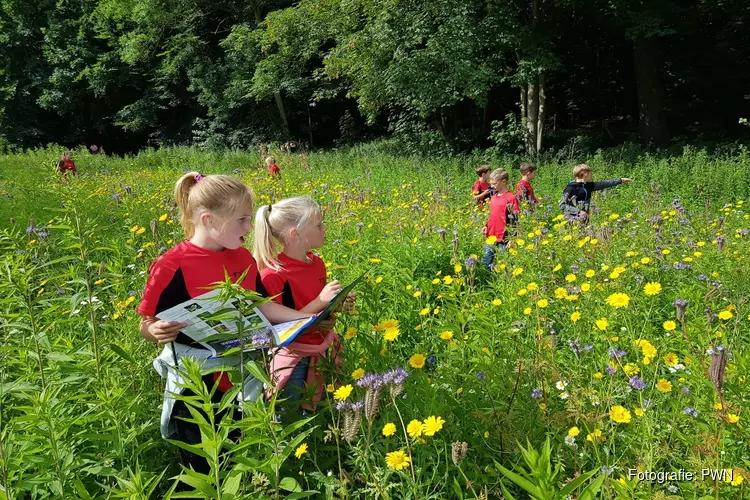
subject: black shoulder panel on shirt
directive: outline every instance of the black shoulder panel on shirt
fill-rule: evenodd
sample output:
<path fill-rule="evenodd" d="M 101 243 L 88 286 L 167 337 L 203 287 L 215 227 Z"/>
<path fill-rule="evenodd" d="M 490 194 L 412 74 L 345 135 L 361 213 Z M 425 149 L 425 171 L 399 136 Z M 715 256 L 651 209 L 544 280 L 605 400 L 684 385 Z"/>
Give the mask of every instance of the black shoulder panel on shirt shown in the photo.
<path fill-rule="evenodd" d="M 257 273 L 256 279 L 255 292 L 258 294 L 263 297 L 268 297 L 269 295 L 267 290 L 264 285 L 262 281 L 261 274 Z"/>
<path fill-rule="evenodd" d="M 168 285 L 162 290 L 156 308 L 156 313 L 164 311 L 191 299 L 186 286 L 182 269 L 178 268 Z M 180 331 L 175 341 L 178 343 L 192 346 L 198 344 L 189 337 Z"/>
<path fill-rule="evenodd" d="M 283 288 L 282 295 L 282 304 L 288 308 L 295 309 L 295 302 L 291 288 L 288 281 L 286 281 Z"/>

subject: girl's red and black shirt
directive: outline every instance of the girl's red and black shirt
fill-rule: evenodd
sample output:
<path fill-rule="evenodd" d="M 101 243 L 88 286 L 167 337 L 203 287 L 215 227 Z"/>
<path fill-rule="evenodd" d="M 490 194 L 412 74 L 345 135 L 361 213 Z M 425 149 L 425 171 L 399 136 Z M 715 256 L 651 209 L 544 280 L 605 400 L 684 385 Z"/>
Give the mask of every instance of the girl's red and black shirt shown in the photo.
<path fill-rule="evenodd" d="M 161 312 L 208 292 L 208 286 L 225 280 L 225 270 L 234 282 L 246 271 L 248 271 L 240 285 L 245 289 L 254 291 L 263 296 L 267 296 L 256 262 L 249 250 L 243 247 L 231 250 L 211 251 L 197 246 L 188 241 L 184 241 L 158 258 L 151 266 L 142 299 L 136 310 L 140 315 L 152 317 Z M 185 334 L 179 332 L 176 342 L 192 346 L 197 344 Z"/>

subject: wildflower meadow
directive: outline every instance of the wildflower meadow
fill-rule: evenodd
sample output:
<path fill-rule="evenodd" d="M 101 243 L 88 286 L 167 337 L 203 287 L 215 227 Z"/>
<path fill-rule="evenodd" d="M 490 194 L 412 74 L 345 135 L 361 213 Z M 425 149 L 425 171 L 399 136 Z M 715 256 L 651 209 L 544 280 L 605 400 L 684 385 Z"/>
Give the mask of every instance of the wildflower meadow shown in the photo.
<path fill-rule="evenodd" d="M 473 204 L 469 192 L 482 158 L 424 159 L 375 155 L 360 151 L 276 155 L 283 177 L 270 179 L 261 158 L 253 152 L 205 152 L 188 148 L 145 151 L 134 157 L 114 158 L 76 153 L 79 176 L 62 178 L 53 173 L 59 150 L 47 149 L 0 157 L 0 336 L 0 499 L 210 498 L 547 499 L 735 499 L 744 498 L 750 477 L 748 374 L 750 367 L 750 260 L 750 156 L 745 150 L 724 158 L 690 150 L 669 159 L 644 155 L 634 161 L 599 155 L 588 159 L 597 179 L 628 176 L 635 182 L 595 194 L 590 225 L 583 227 L 564 221 L 557 204 L 574 162 L 540 161 L 534 188 L 543 199 L 533 212 L 524 206 L 508 251 L 498 252 L 492 271 L 481 266 L 487 211 Z M 184 238 L 171 193 L 177 177 L 188 171 L 234 174 L 254 189 L 256 206 L 304 193 L 321 203 L 329 232 L 321 253 L 329 278 L 347 283 L 365 272 L 352 312 L 339 314 L 336 327 L 343 343 L 343 373 L 328 369 L 325 396 L 315 411 L 290 424 L 275 418 L 276 398 L 243 405 L 239 418 L 213 425 L 213 413 L 235 405 L 231 390 L 221 403 L 212 403 L 197 365 L 188 363 L 186 375 L 204 444 L 192 450 L 210 461 L 211 475 L 180 470 L 176 445 L 160 439 L 159 424 L 164 382 L 151 365 L 159 350 L 139 335 L 137 307 L 150 263 Z M 243 369 L 268 383 L 266 354 L 248 359 Z M 490 159 L 490 165 L 507 169 L 515 186 L 519 165 L 502 159 Z M 644 474 L 662 471 L 661 480 Z"/>

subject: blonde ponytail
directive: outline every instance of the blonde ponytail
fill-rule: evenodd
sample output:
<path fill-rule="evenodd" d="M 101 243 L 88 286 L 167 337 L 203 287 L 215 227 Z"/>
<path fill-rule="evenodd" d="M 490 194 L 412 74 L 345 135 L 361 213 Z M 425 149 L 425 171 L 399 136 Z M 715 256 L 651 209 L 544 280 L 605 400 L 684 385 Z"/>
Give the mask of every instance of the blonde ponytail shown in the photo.
<path fill-rule="evenodd" d="M 267 268 L 271 268 L 277 270 L 281 268 L 277 259 L 278 255 L 278 250 L 276 246 L 277 239 L 274 235 L 270 225 L 269 220 L 271 210 L 271 205 L 263 205 L 258 210 L 255 217 L 255 233 L 253 253 L 258 266 L 259 272 Z"/>
<path fill-rule="evenodd" d="M 280 270 L 282 266 L 278 260 L 278 243 L 285 244 L 284 238 L 288 229 L 295 228 L 300 229 L 311 221 L 316 215 L 322 216 L 321 208 L 310 196 L 298 196 L 300 197 L 287 198 L 271 205 L 263 205 L 258 211 L 255 218 L 255 240 L 253 253 L 260 271 L 266 268 Z"/>
<path fill-rule="evenodd" d="M 249 187 L 237 179 L 226 175 L 212 175 L 204 176 L 196 172 L 189 172 L 181 177 L 175 184 L 174 195 L 180 214 L 180 222 L 188 240 L 195 234 L 195 215 L 202 211 L 208 211 L 220 218 L 228 220 L 229 216 L 240 207 L 245 206 L 252 213 L 254 198 L 252 192 Z"/>

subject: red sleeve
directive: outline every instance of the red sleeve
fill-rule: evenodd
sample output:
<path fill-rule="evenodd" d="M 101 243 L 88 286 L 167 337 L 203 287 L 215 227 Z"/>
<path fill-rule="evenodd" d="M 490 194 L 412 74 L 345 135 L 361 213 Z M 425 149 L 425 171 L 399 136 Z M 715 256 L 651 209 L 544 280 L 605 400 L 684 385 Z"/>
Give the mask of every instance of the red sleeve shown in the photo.
<path fill-rule="evenodd" d="M 269 297 L 277 296 L 273 300 L 282 305 L 282 294 L 285 281 L 283 276 L 275 270 L 268 268 L 261 271 L 261 279 Z"/>
<path fill-rule="evenodd" d="M 482 192 L 481 187 L 481 180 L 480 182 L 479 180 L 475 182 L 472 188 L 472 193 L 480 193 Z"/>
<path fill-rule="evenodd" d="M 144 290 L 142 299 L 136 310 L 141 316 L 155 316 L 158 303 L 162 293 L 169 284 L 179 268 L 179 264 L 163 258 L 166 254 L 156 260 L 151 266 L 149 270 L 149 275 Z"/>
<path fill-rule="evenodd" d="M 515 197 L 512 197 L 512 204 L 514 208 L 514 212 L 516 213 L 520 212 L 520 207 L 518 201 L 519 200 Z"/>

